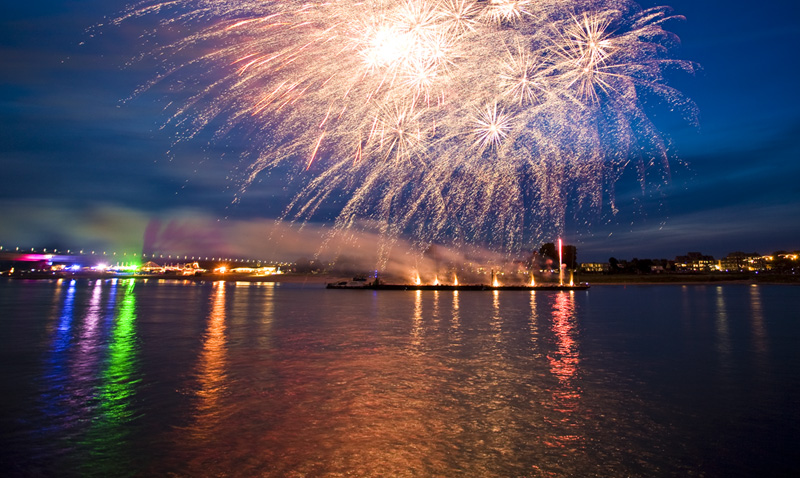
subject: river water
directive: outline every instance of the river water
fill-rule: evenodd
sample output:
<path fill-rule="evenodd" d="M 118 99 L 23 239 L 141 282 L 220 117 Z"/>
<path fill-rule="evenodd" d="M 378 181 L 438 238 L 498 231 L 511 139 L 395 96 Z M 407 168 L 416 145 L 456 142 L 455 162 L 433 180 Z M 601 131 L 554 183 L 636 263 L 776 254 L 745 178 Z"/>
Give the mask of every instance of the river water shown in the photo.
<path fill-rule="evenodd" d="M 476 291 L 470 292 L 326 290 L 319 285 L 86 279 L 73 281 L 1 281 L 0 289 L 0 471 L 5 476 L 46 476 L 511 477 L 797 476 L 800 437 L 800 287 L 772 285 L 600 286 L 581 292 Z"/>

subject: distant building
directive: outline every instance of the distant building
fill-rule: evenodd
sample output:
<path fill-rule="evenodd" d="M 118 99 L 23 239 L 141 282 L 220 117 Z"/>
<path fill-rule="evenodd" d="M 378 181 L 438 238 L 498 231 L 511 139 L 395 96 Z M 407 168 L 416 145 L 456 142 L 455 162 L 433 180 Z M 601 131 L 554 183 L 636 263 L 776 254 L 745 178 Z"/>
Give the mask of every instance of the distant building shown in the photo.
<path fill-rule="evenodd" d="M 757 253 L 747 253 L 739 251 L 729 253 L 726 257 L 720 260 L 719 267 L 721 271 L 734 272 L 744 272 L 761 271 L 765 270 L 765 258 Z"/>
<path fill-rule="evenodd" d="M 777 251 L 771 255 L 762 257 L 764 268 L 767 270 L 778 273 L 795 273 L 800 270 L 800 251 L 786 252 L 788 251 Z"/>
<path fill-rule="evenodd" d="M 709 272 L 715 270 L 719 270 L 719 266 L 718 262 L 714 260 L 713 256 L 704 255 L 699 252 L 690 252 L 683 256 L 677 256 L 675 260 L 675 266 L 677 271 L 682 272 Z"/>
<path fill-rule="evenodd" d="M 594 262 L 590 263 L 580 263 L 580 269 L 582 272 L 597 273 L 605 273 L 609 271 L 609 262 Z"/>
<path fill-rule="evenodd" d="M 140 266 L 140 271 L 144 273 L 160 273 L 164 271 L 164 268 L 158 264 L 152 261 L 148 261 Z"/>

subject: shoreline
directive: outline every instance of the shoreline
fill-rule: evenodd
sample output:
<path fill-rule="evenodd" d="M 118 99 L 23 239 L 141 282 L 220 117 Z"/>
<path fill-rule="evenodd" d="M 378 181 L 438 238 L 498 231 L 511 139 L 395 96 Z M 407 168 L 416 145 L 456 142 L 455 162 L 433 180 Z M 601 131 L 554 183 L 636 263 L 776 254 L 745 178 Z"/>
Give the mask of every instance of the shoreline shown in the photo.
<path fill-rule="evenodd" d="M 759 284 L 800 285 L 800 276 L 792 275 L 763 274 L 755 275 L 733 273 L 729 274 L 694 274 L 690 275 L 674 274 L 652 275 L 600 275 L 594 276 L 585 274 L 580 276 L 582 281 L 587 282 L 593 286 L 616 285 L 704 285 Z"/>
<path fill-rule="evenodd" d="M 244 274 L 233 274 L 229 273 L 223 274 L 181 275 L 159 274 L 122 274 L 95 272 L 59 273 L 51 273 L 41 272 L 37 273 L 18 274 L 2 277 L 15 280 L 62 280 L 83 279 L 94 280 L 119 279 L 185 281 L 198 282 L 214 282 L 223 281 L 227 282 L 290 283 L 300 283 L 319 284 L 323 285 L 333 280 L 341 280 L 340 276 L 327 276 L 307 274 L 280 274 L 264 276 L 255 276 Z"/>
<path fill-rule="evenodd" d="M 265 276 L 255 276 L 244 274 L 206 274 L 195 276 L 187 276 L 156 274 L 112 274 L 96 272 L 84 273 L 36 273 L 18 274 L 1 277 L 17 280 L 60 280 L 83 279 L 94 280 L 115 279 L 158 280 L 204 282 L 215 282 L 219 281 L 234 282 L 275 283 L 307 284 L 324 286 L 328 284 L 349 280 L 347 276 L 330 274 L 281 274 Z M 598 275 L 582 274 L 578 279 L 592 286 L 665 285 L 726 285 L 745 284 L 800 285 L 800 276 L 792 275 L 755 275 L 751 276 L 740 274 L 730 275 L 718 274 L 678 275 L 668 274 L 655 276 L 625 275 Z M 504 284 L 501 288 L 523 286 L 523 282 L 513 283 Z M 540 282 L 541 286 L 558 286 L 555 282 Z M 395 284 L 387 281 L 386 284 Z"/>

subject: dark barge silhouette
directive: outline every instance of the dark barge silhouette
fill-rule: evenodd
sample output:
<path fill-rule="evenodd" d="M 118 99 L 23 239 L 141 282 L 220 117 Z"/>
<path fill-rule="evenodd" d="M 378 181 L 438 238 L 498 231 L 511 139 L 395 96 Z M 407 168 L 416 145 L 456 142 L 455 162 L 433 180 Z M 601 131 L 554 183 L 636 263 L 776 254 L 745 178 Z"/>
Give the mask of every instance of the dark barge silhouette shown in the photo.
<path fill-rule="evenodd" d="M 331 289 L 370 290 L 400 290 L 447 291 L 489 291 L 493 290 L 504 291 L 565 291 L 586 290 L 590 287 L 588 283 L 581 283 L 570 285 L 555 284 L 527 285 L 501 285 L 495 286 L 484 284 L 395 284 L 384 283 L 377 280 L 371 282 L 345 281 L 327 284 L 326 288 Z"/>

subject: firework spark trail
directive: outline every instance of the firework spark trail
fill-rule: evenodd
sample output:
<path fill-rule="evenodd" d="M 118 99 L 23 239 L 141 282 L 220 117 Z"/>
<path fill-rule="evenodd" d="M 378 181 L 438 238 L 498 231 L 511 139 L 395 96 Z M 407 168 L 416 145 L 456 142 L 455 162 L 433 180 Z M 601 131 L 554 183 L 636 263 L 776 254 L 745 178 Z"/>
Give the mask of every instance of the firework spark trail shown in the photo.
<path fill-rule="evenodd" d="M 377 222 L 387 235 L 413 234 L 421 244 L 444 240 L 460 243 L 488 242 L 511 252 L 545 234 L 562 233 L 567 208 L 600 210 L 631 157 L 645 151 L 667 164 L 665 146 L 642 108 L 643 97 L 657 98 L 693 117 L 693 105 L 664 83 L 664 72 L 677 67 L 691 72 L 693 65 L 667 56 L 677 38 L 660 26 L 672 17 L 666 7 L 644 10 L 629 0 L 588 1 L 542 0 L 381 0 L 347 1 L 182 0 L 162 3 L 145 2 L 116 21 L 156 15 L 165 30 L 180 28 L 192 32 L 153 53 L 165 60 L 165 71 L 150 83 L 191 81 L 203 86 L 173 111 L 170 121 L 187 139 L 208 128 L 221 137 L 247 125 L 257 157 L 242 184 L 242 192 L 262 173 L 290 165 L 302 186 L 287 208 L 283 219 L 312 220 L 333 197 L 346 196 L 335 224 L 343 230 L 365 221 Z"/>

